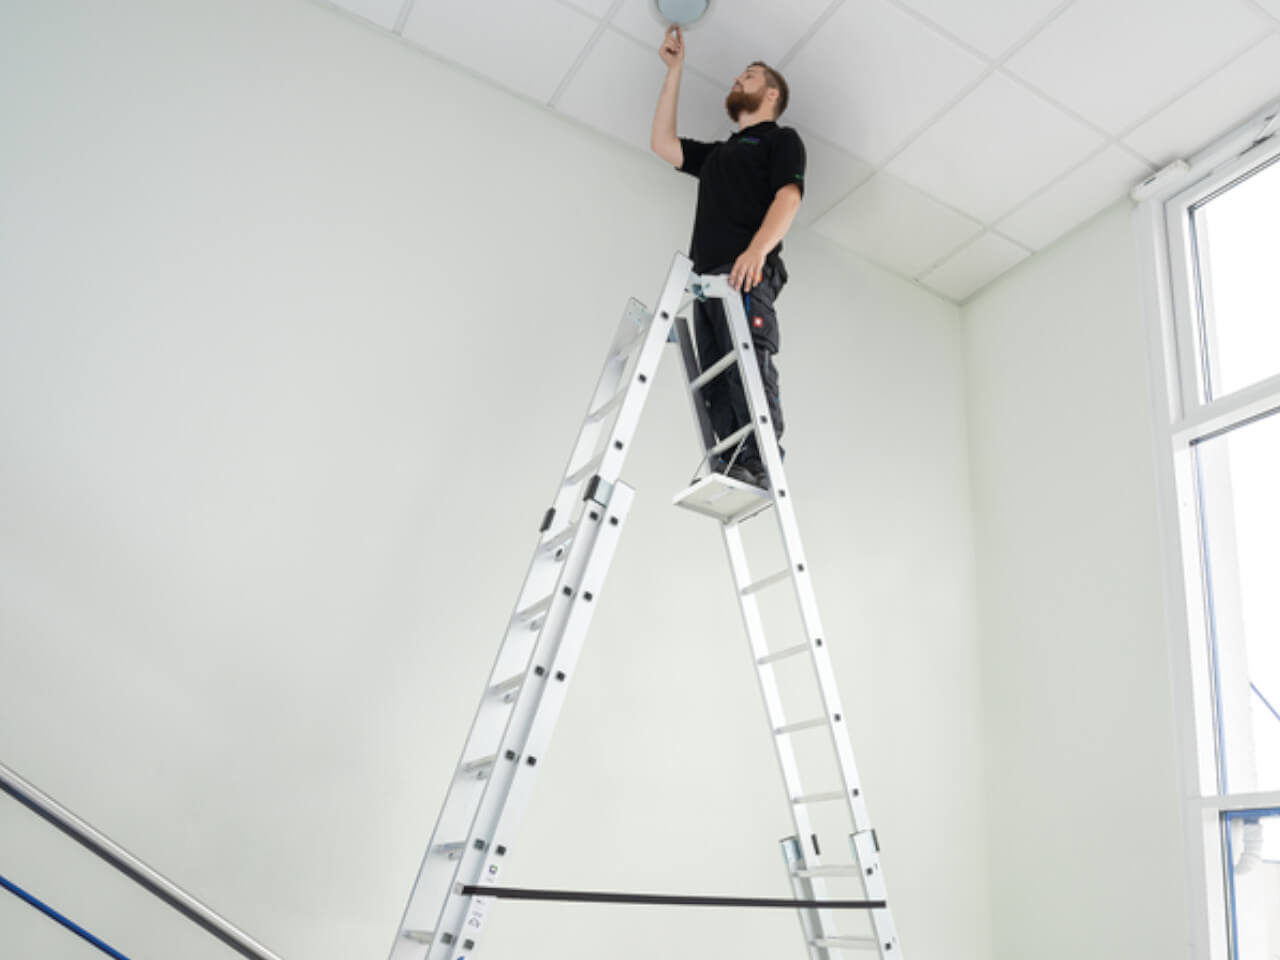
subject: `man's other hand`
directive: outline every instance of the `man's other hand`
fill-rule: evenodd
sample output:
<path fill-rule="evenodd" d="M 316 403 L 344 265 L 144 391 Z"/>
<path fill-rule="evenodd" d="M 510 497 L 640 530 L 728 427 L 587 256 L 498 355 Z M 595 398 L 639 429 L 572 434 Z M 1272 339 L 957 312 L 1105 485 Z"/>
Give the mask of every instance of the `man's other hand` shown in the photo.
<path fill-rule="evenodd" d="M 660 55 L 663 62 L 670 68 L 683 65 L 685 50 L 681 28 L 677 25 L 672 25 L 667 31 L 660 49 Z"/>
<path fill-rule="evenodd" d="M 754 247 L 750 247 L 737 258 L 729 275 L 729 286 L 733 289 L 740 291 L 746 291 L 752 289 L 761 282 L 764 263 L 767 255 L 767 251 L 757 251 Z"/>

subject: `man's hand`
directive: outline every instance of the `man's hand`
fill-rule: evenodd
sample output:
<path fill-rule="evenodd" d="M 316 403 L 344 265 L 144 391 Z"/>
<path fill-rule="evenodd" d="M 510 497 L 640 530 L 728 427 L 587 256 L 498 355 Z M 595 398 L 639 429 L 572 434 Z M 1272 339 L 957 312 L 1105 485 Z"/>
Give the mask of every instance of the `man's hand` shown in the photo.
<path fill-rule="evenodd" d="M 682 66 L 685 54 L 685 48 L 681 28 L 677 25 L 672 25 L 667 31 L 660 49 L 660 57 L 669 69 Z"/>
<path fill-rule="evenodd" d="M 747 291 L 758 285 L 762 280 L 762 273 L 764 264 L 768 251 L 759 249 L 753 244 L 736 259 L 729 276 L 729 286 L 733 289 L 740 291 Z"/>

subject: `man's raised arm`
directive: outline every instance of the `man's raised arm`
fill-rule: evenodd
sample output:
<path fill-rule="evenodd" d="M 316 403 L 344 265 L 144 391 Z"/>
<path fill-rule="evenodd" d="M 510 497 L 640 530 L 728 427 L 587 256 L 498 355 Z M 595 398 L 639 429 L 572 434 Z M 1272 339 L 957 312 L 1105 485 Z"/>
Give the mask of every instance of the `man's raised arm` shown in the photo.
<path fill-rule="evenodd" d="M 660 56 L 668 68 L 655 112 L 651 135 L 651 149 L 666 161 L 676 167 L 683 166 L 683 150 L 677 135 L 677 105 L 685 51 L 682 33 L 679 26 L 672 26 L 668 29 L 660 49 Z"/>

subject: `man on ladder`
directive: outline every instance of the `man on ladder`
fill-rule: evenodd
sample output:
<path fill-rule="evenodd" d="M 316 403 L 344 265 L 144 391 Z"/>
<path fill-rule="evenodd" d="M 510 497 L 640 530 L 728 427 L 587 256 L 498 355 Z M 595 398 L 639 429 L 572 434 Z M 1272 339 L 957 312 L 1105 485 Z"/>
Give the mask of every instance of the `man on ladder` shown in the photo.
<path fill-rule="evenodd" d="M 805 150 L 797 131 L 775 122 L 787 106 L 789 92 L 784 78 L 765 63 L 754 62 L 737 78 L 724 104 L 739 130 L 726 141 L 705 142 L 677 136 L 677 104 L 685 52 L 681 28 L 672 25 L 665 35 L 659 54 L 668 68 L 653 120 L 651 149 L 679 170 L 700 179 L 690 254 L 695 272 L 729 274 L 729 285 L 742 293 L 770 413 L 777 436 L 781 438 L 784 425 L 780 404 L 778 374 L 772 358 L 779 348 L 779 332 L 774 303 L 788 277 L 781 257 L 782 241 L 800 205 L 804 186 Z M 734 370 L 707 385 L 704 395 L 712 426 L 721 441 L 749 423 L 749 411 L 739 374 Z M 720 300 L 695 301 L 694 327 L 702 369 L 734 348 Z M 767 488 L 770 480 L 752 435 L 710 467 L 736 480 Z"/>

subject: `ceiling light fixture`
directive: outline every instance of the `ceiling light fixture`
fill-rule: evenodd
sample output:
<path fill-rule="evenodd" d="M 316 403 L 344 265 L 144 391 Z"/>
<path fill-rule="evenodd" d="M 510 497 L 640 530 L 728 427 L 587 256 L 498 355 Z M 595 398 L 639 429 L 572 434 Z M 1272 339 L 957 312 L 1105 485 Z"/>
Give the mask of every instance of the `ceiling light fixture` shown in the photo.
<path fill-rule="evenodd" d="M 651 0 L 651 9 L 658 20 L 665 26 L 674 24 L 686 28 L 691 26 L 703 18 L 709 11 L 712 0 Z"/>

